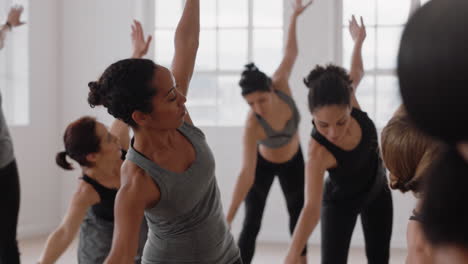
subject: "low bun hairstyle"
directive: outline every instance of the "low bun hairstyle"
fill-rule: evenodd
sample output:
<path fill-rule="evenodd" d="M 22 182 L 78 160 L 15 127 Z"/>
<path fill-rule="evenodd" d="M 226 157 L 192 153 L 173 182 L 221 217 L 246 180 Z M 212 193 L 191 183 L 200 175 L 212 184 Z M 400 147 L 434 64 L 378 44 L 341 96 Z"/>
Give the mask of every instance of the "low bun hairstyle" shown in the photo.
<path fill-rule="evenodd" d="M 403 193 L 410 191 L 416 193 L 420 193 L 422 188 L 423 176 L 426 172 L 428 167 L 436 160 L 441 150 L 441 144 L 431 138 L 414 126 L 403 108 L 404 107 L 400 107 L 396 114 L 390 120 L 382 131 L 381 138 L 381 143 L 382 157 L 386 166 L 393 176 L 390 181 L 390 188 L 399 190 Z"/>
<path fill-rule="evenodd" d="M 85 116 L 69 124 L 66 129 L 63 138 L 65 150 L 56 154 L 56 161 L 57 165 L 66 170 L 72 170 L 73 168 L 66 158 L 67 156 L 77 162 L 82 166 L 91 167 L 95 165 L 87 160 L 86 156 L 91 153 L 95 153 L 100 151 L 100 139 L 97 135 L 96 130 L 96 120 L 90 116 Z"/>
<path fill-rule="evenodd" d="M 103 105 L 101 93 L 100 95 L 100 86 L 98 82 L 94 81 L 88 83 L 89 91 L 90 89 L 88 96 L 88 102 L 92 108 L 93 107 Z"/>
<path fill-rule="evenodd" d="M 242 96 L 255 92 L 259 91 L 266 92 L 270 92 L 272 83 L 271 78 L 264 73 L 258 69 L 254 63 L 250 63 L 245 66 L 244 70 L 241 75 L 241 79 L 239 82 L 239 86 L 241 87 L 242 93 L 241 91 Z"/>
<path fill-rule="evenodd" d="M 309 108 L 312 114 L 317 109 L 324 106 L 333 105 L 339 105 L 350 106 L 351 102 L 352 82 L 349 76 L 343 68 L 338 66 L 332 65 L 323 66 L 317 65 L 303 81 L 307 88 L 309 88 L 308 98 Z"/>
<path fill-rule="evenodd" d="M 133 111 L 139 111 L 145 113 L 151 113 L 153 109 L 152 104 L 152 99 L 156 94 L 157 89 L 152 84 L 155 72 L 158 66 L 152 61 L 147 59 L 125 59 L 112 64 L 104 72 L 101 76 L 98 81 L 93 81 L 88 83 L 89 90 L 88 97 L 88 103 L 93 107 L 101 105 L 107 108 L 108 113 L 136 129 L 137 125 L 132 117 Z"/>
<path fill-rule="evenodd" d="M 57 165 L 66 170 L 73 170 L 73 168 L 71 164 L 66 160 L 67 153 L 64 151 L 61 152 L 57 153 L 56 157 L 56 161 Z"/>

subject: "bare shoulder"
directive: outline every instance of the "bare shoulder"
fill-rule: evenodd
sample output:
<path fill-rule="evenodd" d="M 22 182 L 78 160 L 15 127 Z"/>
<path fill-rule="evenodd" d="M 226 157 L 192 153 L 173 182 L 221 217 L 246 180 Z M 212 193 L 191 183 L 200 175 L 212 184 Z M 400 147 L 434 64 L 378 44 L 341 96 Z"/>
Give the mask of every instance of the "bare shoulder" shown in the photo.
<path fill-rule="evenodd" d="M 121 192 L 136 199 L 141 200 L 147 205 L 157 203 L 159 200 L 161 195 L 159 186 L 154 181 L 145 171 L 134 163 L 130 161 L 126 160 L 123 164 L 121 168 Z"/>
<path fill-rule="evenodd" d="M 331 153 L 322 145 L 313 138 L 311 138 L 309 142 L 308 155 L 309 161 L 317 164 L 321 164 L 324 169 L 327 169 L 333 167 L 334 163 L 336 163 L 335 159 Z"/>
<path fill-rule="evenodd" d="M 278 90 L 290 96 L 292 96 L 292 94 L 291 90 L 289 86 L 289 81 L 288 79 L 280 78 L 273 78 L 272 83 L 275 90 Z"/>
<path fill-rule="evenodd" d="M 257 139 L 262 137 L 261 132 L 263 131 L 255 115 L 254 111 L 250 110 L 247 116 L 246 123 L 244 130 L 245 132 L 243 133 L 247 136 L 252 137 Z"/>
<path fill-rule="evenodd" d="M 97 192 L 91 185 L 83 180 L 80 180 L 77 188 L 74 194 L 72 199 L 72 203 L 79 204 L 86 206 L 89 206 L 98 203 L 100 200 L 99 194 Z"/>

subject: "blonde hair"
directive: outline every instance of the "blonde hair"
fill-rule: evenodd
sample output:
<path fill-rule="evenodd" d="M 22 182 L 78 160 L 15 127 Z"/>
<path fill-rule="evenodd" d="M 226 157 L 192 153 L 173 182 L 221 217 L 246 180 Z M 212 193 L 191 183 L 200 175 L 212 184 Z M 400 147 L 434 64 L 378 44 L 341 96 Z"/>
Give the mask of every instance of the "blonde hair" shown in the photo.
<path fill-rule="evenodd" d="M 421 177 L 432 162 L 436 159 L 440 149 L 440 144 L 422 132 L 413 125 L 402 106 L 400 107 L 384 128 L 381 135 L 382 144 L 382 157 L 387 168 L 393 175 L 390 180 L 390 188 L 399 190 L 404 193 L 410 191 L 416 193 L 420 193 L 421 189 Z"/>

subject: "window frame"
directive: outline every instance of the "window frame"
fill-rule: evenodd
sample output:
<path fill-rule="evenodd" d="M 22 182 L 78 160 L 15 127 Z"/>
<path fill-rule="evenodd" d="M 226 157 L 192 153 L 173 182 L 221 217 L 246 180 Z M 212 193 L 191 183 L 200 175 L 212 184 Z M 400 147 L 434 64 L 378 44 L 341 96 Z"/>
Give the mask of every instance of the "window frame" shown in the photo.
<path fill-rule="evenodd" d="M 220 41 L 220 32 L 223 30 L 243 30 L 247 31 L 247 43 L 246 52 L 247 57 L 246 64 L 254 60 L 254 30 L 281 30 L 281 57 L 283 55 L 285 43 L 284 44 L 286 28 L 285 29 L 286 6 L 286 1 L 281 0 L 282 21 L 280 26 L 254 26 L 254 0 L 246 0 L 248 13 L 246 26 L 238 26 L 232 27 L 220 26 L 218 18 L 219 14 L 218 1 L 216 1 L 216 26 L 212 27 L 205 27 L 201 26 L 200 30 L 214 30 L 216 41 L 215 48 L 216 56 L 215 68 L 211 70 L 195 68 L 194 76 L 207 76 L 216 80 L 216 84 L 215 95 L 213 96 L 214 104 L 196 102 L 188 100 L 187 105 L 189 110 L 198 107 L 207 107 L 211 106 L 216 108 L 216 117 L 220 112 L 220 98 L 218 93 L 220 89 L 219 83 L 221 77 L 231 77 L 235 76 L 240 78 L 240 74 L 242 70 L 242 65 L 236 70 L 231 69 L 227 70 L 221 69 L 219 61 L 220 57 L 219 49 Z M 151 34 L 156 35 L 157 30 L 175 30 L 177 25 L 169 27 L 158 27 L 155 19 L 157 2 L 162 0 L 146 1 L 137 5 L 136 11 L 142 19 L 145 27 L 150 29 Z M 207 127 L 243 127 L 245 118 L 241 116 L 238 120 L 234 120 L 224 121 L 217 117 L 213 120 L 202 122 L 197 122 L 200 126 Z M 154 51 L 150 51 L 149 58 L 156 58 Z M 248 109 L 248 105 L 244 104 L 245 110 Z M 184 5 L 185 0 L 179 0 Z"/>
<path fill-rule="evenodd" d="M 366 27 L 375 29 L 374 44 L 375 42 L 374 61 L 375 65 L 372 69 L 366 68 L 366 63 L 364 60 L 364 69 L 365 77 L 372 78 L 373 85 L 372 89 L 373 89 L 373 109 L 362 109 L 370 114 L 369 115 L 373 120 L 378 130 L 383 129 L 384 125 L 382 125 L 377 115 L 378 108 L 377 104 L 379 95 L 378 92 L 377 81 L 378 77 L 393 77 L 398 78 L 395 64 L 395 68 L 389 69 L 379 69 L 378 64 L 378 46 L 379 48 L 378 33 L 379 29 L 386 28 L 405 28 L 406 23 L 399 25 L 381 25 L 377 24 L 378 18 L 378 6 L 376 3 L 374 12 L 376 24 L 371 26 Z M 344 0 L 335 0 L 336 11 L 335 22 L 335 34 L 334 36 L 336 40 L 335 51 L 335 61 L 340 65 L 349 70 L 350 65 L 344 65 L 344 45 L 343 34 L 348 32 L 348 26 L 343 22 L 344 4 Z M 410 5 L 410 14 L 421 5 L 419 0 L 408 0 L 408 4 Z M 384 120 L 386 123 L 388 120 Z"/>

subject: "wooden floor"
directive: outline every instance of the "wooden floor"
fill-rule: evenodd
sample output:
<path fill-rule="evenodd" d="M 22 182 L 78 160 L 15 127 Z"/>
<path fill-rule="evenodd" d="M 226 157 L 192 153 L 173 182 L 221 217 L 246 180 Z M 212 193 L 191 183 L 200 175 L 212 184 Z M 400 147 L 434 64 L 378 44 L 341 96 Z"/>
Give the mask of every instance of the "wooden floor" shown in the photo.
<path fill-rule="evenodd" d="M 281 263 L 286 253 L 287 248 L 287 244 L 259 243 L 257 247 L 256 254 L 252 263 L 255 264 L 264 264 Z M 20 249 L 22 254 L 21 258 L 23 264 L 31 264 L 36 263 L 44 245 L 46 237 L 38 237 L 36 238 L 27 239 L 19 241 Z M 56 264 L 70 264 L 77 263 L 76 258 L 76 252 L 77 244 L 75 240 L 73 244 L 59 260 Z M 353 248 L 350 252 L 348 264 L 362 264 L 367 263 L 365 256 L 364 249 L 360 248 Z M 397 249 L 391 251 L 391 264 L 400 264 L 405 262 L 406 250 Z M 316 246 L 310 246 L 308 254 L 308 263 L 320 263 L 320 248 Z"/>

